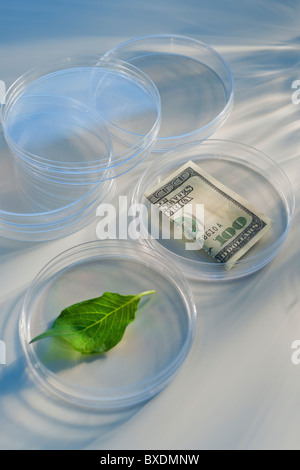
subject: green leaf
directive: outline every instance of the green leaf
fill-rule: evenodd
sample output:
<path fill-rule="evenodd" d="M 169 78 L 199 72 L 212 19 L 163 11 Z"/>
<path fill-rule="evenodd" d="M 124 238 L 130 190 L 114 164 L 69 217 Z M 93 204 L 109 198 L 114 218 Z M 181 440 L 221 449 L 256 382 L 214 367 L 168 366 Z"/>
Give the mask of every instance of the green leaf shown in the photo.
<path fill-rule="evenodd" d="M 123 337 L 127 326 L 135 319 L 135 315 L 142 297 L 150 294 L 154 294 L 156 291 L 148 291 L 137 295 L 128 295 L 126 296 L 115 293 L 105 292 L 101 297 L 81 302 L 64 309 L 55 321 L 50 329 L 34 338 L 30 343 L 49 337 L 61 337 L 68 341 L 75 350 L 81 352 L 82 354 L 103 353 L 111 349 L 119 343 Z"/>

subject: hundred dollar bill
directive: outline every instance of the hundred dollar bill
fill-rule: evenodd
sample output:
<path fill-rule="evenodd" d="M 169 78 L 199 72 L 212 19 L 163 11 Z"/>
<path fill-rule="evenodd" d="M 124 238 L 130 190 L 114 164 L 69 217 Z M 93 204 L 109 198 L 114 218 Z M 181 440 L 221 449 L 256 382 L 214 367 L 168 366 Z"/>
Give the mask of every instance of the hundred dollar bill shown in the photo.
<path fill-rule="evenodd" d="M 199 248 L 203 249 L 218 262 L 225 264 L 226 269 L 231 269 L 235 262 L 241 258 L 250 248 L 260 240 L 273 225 L 273 221 L 261 212 L 249 202 L 224 185 L 193 162 L 189 161 L 166 179 L 153 188 L 144 196 L 177 226 L 181 224 L 182 230 L 184 226 L 181 214 L 188 204 L 191 211 L 191 217 L 186 217 L 191 221 L 188 239 L 192 232 L 197 232 L 197 228 L 201 223 L 196 216 L 196 210 L 199 205 L 204 205 L 204 217 L 202 221 L 203 229 L 199 230 L 200 236 L 195 238 Z"/>

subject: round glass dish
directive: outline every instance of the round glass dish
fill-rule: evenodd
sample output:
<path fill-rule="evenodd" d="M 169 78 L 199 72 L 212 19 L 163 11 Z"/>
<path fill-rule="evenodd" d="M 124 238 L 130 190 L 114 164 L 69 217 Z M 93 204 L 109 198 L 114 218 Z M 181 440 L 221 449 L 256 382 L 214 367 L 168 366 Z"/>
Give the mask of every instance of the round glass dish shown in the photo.
<path fill-rule="evenodd" d="M 71 185 L 53 182 L 33 171 L 12 155 L 2 132 L 0 130 L 0 159 L 1 163 L 0 184 L 0 236 L 10 239 L 29 242 L 42 242 L 64 237 L 80 230 L 95 220 L 97 207 L 103 202 L 109 202 L 113 194 L 114 184 L 112 179 L 97 184 Z"/>
<path fill-rule="evenodd" d="M 179 147 L 165 155 L 160 165 L 149 165 L 136 186 L 133 196 L 133 202 L 139 204 L 145 204 L 150 215 L 150 203 L 144 195 L 187 162 L 192 161 L 223 184 L 243 197 L 273 221 L 274 225 L 230 270 L 226 270 L 224 263 L 217 263 L 202 250 L 190 251 L 185 249 L 185 244 L 173 238 L 162 239 L 159 226 L 153 229 L 159 234 L 151 237 L 150 218 L 145 217 L 141 225 L 141 238 L 155 250 L 174 261 L 186 277 L 199 280 L 222 280 L 239 278 L 253 273 L 268 264 L 278 253 L 289 232 L 293 216 L 295 203 L 294 196 L 290 182 L 280 166 L 256 149 L 240 143 L 220 140 L 208 140 Z M 204 223 L 205 221 L 205 206 L 204 208 Z"/>
<path fill-rule="evenodd" d="M 108 176 L 107 170 L 114 168 L 115 177 L 128 171 L 146 157 L 152 151 L 160 125 L 161 115 L 160 97 L 154 84 L 144 73 L 133 66 L 114 59 L 110 60 L 92 56 L 85 56 L 57 60 L 27 72 L 14 83 L 7 92 L 1 111 L 1 121 L 5 137 L 13 153 L 41 173 L 55 181 L 79 184 L 80 179 L 83 183 L 101 181 Z M 105 134 L 109 134 L 110 142 L 107 146 Z"/>
<path fill-rule="evenodd" d="M 167 386 L 179 369 L 191 348 L 195 330 L 196 310 L 192 295 L 186 282 L 177 268 L 146 246 L 130 241 L 107 240 L 87 243 L 73 248 L 61 254 L 47 265 L 38 275 L 29 289 L 24 302 L 20 323 L 20 337 L 30 371 L 41 386 L 60 397 L 78 405 L 110 410 L 137 405 L 151 398 Z M 154 289 L 156 294 L 142 299 L 136 314 L 136 319 L 127 328 L 121 343 L 103 355 L 83 356 L 58 339 L 48 339 L 29 344 L 33 337 L 48 328 L 63 309 L 82 300 L 101 296 L 105 291 L 111 291 L 126 295 L 139 293 Z"/>
<path fill-rule="evenodd" d="M 197 40 L 188 37 L 173 35 L 160 35 L 132 39 L 115 47 L 105 54 L 108 59 L 116 58 L 130 63 L 146 73 L 153 81 L 157 87 L 161 97 L 162 109 L 162 122 L 154 150 L 160 152 L 168 150 L 182 144 L 205 139 L 213 133 L 223 124 L 230 114 L 233 104 L 233 78 L 229 67 L 222 57 L 211 47 Z"/>
<path fill-rule="evenodd" d="M 70 98 L 50 96 L 23 96 L 22 99 L 17 100 L 8 115 L 4 126 L 6 140 L 11 150 L 20 161 L 43 176 L 56 180 L 60 180 L 70 184 L 86 184 L 90 182 L 97 182 L 107 178 L 104 169 L 109 167 L 111 160 L 111 142 L 109 134 L 103 123 L 96 114 L 75 100 Z"/>

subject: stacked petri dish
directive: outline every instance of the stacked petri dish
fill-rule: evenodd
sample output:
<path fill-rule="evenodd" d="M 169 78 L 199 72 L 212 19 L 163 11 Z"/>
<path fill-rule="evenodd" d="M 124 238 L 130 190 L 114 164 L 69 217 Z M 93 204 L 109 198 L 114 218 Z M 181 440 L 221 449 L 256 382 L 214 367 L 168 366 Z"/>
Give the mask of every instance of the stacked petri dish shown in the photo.
<path fill-rule="evenodd" d="M 131 65 L 117 60 L 100 59 L 95 55 L 75 58 L 60 59 L 28 72 L 17 80 L 7 92 L 1 111 L 2 137 L 2 160 L 7 162 L 7 174 L 3 175 L 3 182 L 10 178 L 10 188 L 14 188 L 14 208 L 12 212 L 10 194 L 6 192 L 0 212 L 0 234 L 9 238 L 28 241 L 43 241 L 67 235 L 80 229 L 95 218 L 97 205 L 108 198 L 112 191 L 112 180 L 129 171 L 148 156 L 154 145 L 160 125 L 161 115 L 160 97 L 156 87 L 146 75 Z"/>

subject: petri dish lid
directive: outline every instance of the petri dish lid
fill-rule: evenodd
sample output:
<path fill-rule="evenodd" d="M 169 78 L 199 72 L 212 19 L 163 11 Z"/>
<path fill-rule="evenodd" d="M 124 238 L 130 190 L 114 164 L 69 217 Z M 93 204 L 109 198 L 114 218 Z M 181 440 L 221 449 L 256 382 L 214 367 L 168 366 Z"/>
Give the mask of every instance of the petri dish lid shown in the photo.
<path fill-rule="evenodd" d="M 72 185 L 53 182 L 35 172 L 13 156 L 3 134 L 0 129 L 0 159 L 1 163 L 0 184 L 0 236 L 10 239 L 29 242 L 40 242 L 58 239 L 76 232 L 88 225 L 96 218 L 96 210 L 101 202 L 109 202 L 113 194 L 114 186 L 113 178 L 96 184 L 88 183 L 84 185 Z"/>
<path fill-rule="evenodd" d="M 8 144 L 15 158 L 33 172 L 39 173 L 43 177 L 54 181 L 77 185 L 91 183 L 95 183 L 108 179 L 111 160 L 111 140 L 108 131 L 97 115 L 75 100 L 63 97 L 41 96 L 24 96 L 15 103 L 8 115 L 5 125 L 5 136 Z"/>
<path fill-rule="evenodd" d="M 186 250 L 182 240 L 164 239 L 161 235 L 159 226 L 153 228 L 159 235 L 152 237 L 151 224 L 149 218 L 144 218 L 141 223 L 141 239 L 152 248 L 175 262 L 187 278 L 206 281 L 237 279 L 253 273 L 265 266 L 278 254 L 289 232 L 293 218 L 295 202 L 292 187 L 287 177 L 279 165 L 267 156 L 258 150 L 241 143 L 229 141 L 208 139 L 207 141 L 183 145 L 165 154 L 163 160 L 159 166 L 149 164 L 135 188 L 133 196 L 133 203 L 146 205 L 150 214 L 150 202 L 143 196 L 154 187 L 190 160 L 196 164 L 226 186 L 247 200 L 274 222 L 274 226 L 233 266 L 231 270 L 226 270 L 223 263 L 218 263 L 202 250 L 192 251 Z M 204 208 L 204 224 L 205 222 L 205 206 Z"/>
<path fill-rule="evenodd" d="M 41 387 L 74 404 L 101 409 L 118 409 L 139 404 L 148 400 L 165 388 L 176 374 L 190 350 L 195 332 L 196 310 L 192 295 L 186 281 L 178 269 L 148 247 L 131 241 L 107 240 L 87 243 L 71 249 L 61 254 L 49 263 L 38 275 L 27 292 L 20 321 L 20 337 L 30 372 Z M 47 329 L 63 309 L 77 302 L 87 299 L 101 296 L 105 291 L 112 291 L 127 295 L 140 293 L 149 290 L 155 290 L 156 294 L 143 299 L 136 313 L 136 318 L 127 328 L 121 342 L 113 349 L 102 355 L 83 356 L 56 339 L 48 339 L 31 344 L 28 342 L 36 335 Z"/>
<path fill-rule="evenodd" d="M 161 113 L 160 97 L 154 84 L 144 73 L 133 66 L 117 60 L 102 59 L 92 56 L 83 56 L 56 60 L 28 72 L 18 79 L 7 92 L 1 112 L 1 121 L 5 137 L 13 153 L 25 163 L 36 167 L 36 170 L 53 180 L 77 184 L 100 181 L 110 177 L 108 170 L 114 169 L 114 177 L 127 172 L 141 161 L 152 151 L 160 125 Z M 97 136 L 101 142 L 106 131 L 111 143 L 91 152 L 84 152 L 85 139 L 97 141 Z"/>
<path fill-rule="evenodd" d="M 162 112 L 162 121 L 154 150 L 160 152 L 168 150 L 182 144 L 205 139 L 213 133 L 223 124 L 230 114 L 233 104 L 233 80 L 230 68 L 221 56 L 208 45 L 189 37 L 173 35 L 158 35 L 132 39 L 117 46 L 106 53 L 104 57 L 123 60 L 135 66 L 146 73 L 153 81 L 157 87 L 161 96 Z"/>

